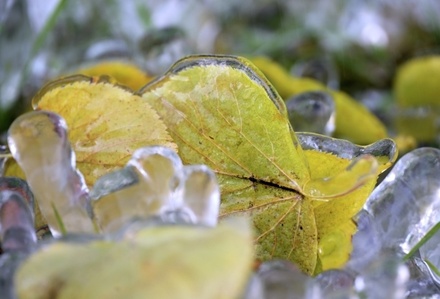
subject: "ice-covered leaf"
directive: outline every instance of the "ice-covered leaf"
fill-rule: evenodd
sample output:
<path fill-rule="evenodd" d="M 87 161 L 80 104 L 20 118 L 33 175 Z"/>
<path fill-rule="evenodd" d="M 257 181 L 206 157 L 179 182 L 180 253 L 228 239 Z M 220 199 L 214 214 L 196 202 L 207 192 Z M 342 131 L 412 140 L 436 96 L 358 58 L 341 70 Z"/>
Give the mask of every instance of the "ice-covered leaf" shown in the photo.
<path fill-rule="evenodd" d="M 305 272 L 313 273 L 320 262 L 319 244 L 322 238 L 318 225 L 325 228 L 325 217 L 320 216 L 317 222 L 315 214 L 319 206 L 324 211 L 328 209 L 335 213 L 338 220 L 329 217 L 329 221 L 343 227 L 344 234 L 336 236 L 348 243 L 355 228 L 350 219 L 363 204 L 371 190 L 379 170 L 377 160 L 369 152 L 357 147 L 344 157 L 345 141 L 333 140 L 331 144 L 338 158 L 331 159 L 327 153 L 321 153 L 320 148 L 309 148 L 314 154 L 310 155 L 304 152 L 289 122 L 284 103 L 264 77 L 249 61 L 240 58 L 225 56 L 201 56 L 185 58 L 174 65 L 167 74 L 143 88 L 140 92 L 158 113 L 178 146 L 180 156 L 185 164 L 206 164 L 217 174 L 222 196 L 221 217 L 242 214 L 251 215 L 256 232 L 256 250 L 260 259 L 286 258 L 296 262 Z M 384 150 L 386 158 L 378 164 L 387 164 L 395 158 L 392 140 L 388 140 Z M 343 257 L 338 256 L 338 266 L 348 258 L 349 250 L 345 247 Z M 337 205 L 344 201 L 353 202 L 354 208 L 346 211 L 345 207 L 351 204 Z M 315 200 L 323 200 L 336 203 L 317 205 Z M 367 186 L 355 195 L 350 195 L 368 182 Z M 326 251 L 327 258 L 334 259 L 331 252 Z M 307 157 L 313 160 L 310 169 Z M 316 164 L 321 168 L 314 174 Z M 312 144 L 315 139 L 308 139 Z"/>
<path fill-rule="evenodd" d="M 76 155 L 77 167 L 83 174 L 88 186 L 93 185 L 97 178 L 110 171 L 124 166 L 136 149 L 151 145 L 161 145 L 176 149 L 176 147 L 167 131 L 165 126 L 156 113 L 145 100 L 136 95 L 130 90 L 109 82 L 102 78 L 79 76 L 73 76 L 51 82 L 44 86 L 34 98 L 33 103 L 35 109 L 49 110 L 58 114 L 63 117 L 67 124 L 68 130 L 68 138 Z M 6 169 L 6 175 L 14 175 Z"/>
<path fill-rule="evenodd" d="M 325 201 L 319 201 L 315 202 L 314 214 L 319 236 L 319 257 L 321 269 L 316 269 L 316 273 L 327 269 L 340 268 L 347 261 L 352 250 L 352 237 L 357 228 L 352 219 L 361 209 L 366 200 L 375 187 L 377 174 L 388 168 L 397 157 L 397 151 L 396 146 L 392 140 L 388 139 L 381 140 L 368 146 L 357 146 L 345 140 L 340 140 L 316 134 L 306 133 L 297 133 L 298 137 L 306 155 L 311 171 L 311 182 L 305 186 L 310 189 L 312 184 L 316 193 L 327 190 L 327 192 L 340 195 Z M 343 194 L 342 190 L 348 191 Z"/>
<path fill-rule="evenodd" d="M 199 298 L 208 299 L 212 298 L 221 299 L 239 298 L 243 292 L 250 273 L 253 259 L 253 249 L 250 229 L 242 219 L 235 219 L 236 221 L 213 228 L 189 226 L 168 226 L 148 227 L 126 235 L 121 241 L 95 241 L 85 244 L 64 243 L 60 242 L 51 244 L 35 254 L 21 267 L 16 275 L 16 289 L 18 297 L 22 299 L 89 298 L 165 298 L 186 299 Z"/>
<path fill-rule="evenodd" d="M 312 79 L 306 78 L 299 78 L 292 76 L 282 67 L 270 59 L 263 57 L 257 57 L 250 59 L 265 75 L 275 87 L 282 97 L 286 100 L 293 96 L 306 91 L 326 91 L 330 93 L 335 101 L 336 111 L 336 126 L 334 134 L 335 137 L 347 139 L 355 143 L 362 144 L 372 143 L 387 136 L 386 128 L 377 117 L 372 114 L 368 109 L 342 91 L 337 91 L 329 89 L 321 83 Z"/>

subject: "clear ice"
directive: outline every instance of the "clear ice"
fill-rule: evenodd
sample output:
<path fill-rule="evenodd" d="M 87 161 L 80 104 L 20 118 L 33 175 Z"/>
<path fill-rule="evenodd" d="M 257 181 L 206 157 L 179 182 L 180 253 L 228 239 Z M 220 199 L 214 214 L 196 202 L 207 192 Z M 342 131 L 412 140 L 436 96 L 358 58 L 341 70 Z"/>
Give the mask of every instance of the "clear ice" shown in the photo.
<path fill-rule="evenodd" d="M 440 282 L 437 275 L 435 275 L 425 261 L 417 256 L 410 259 L 406 264 L 409 270 L 410 276 L 410 280 L 407 285 L 407 298 L 440 298 Z M 437 294 L 437 297 L 434 296 Z"/>
<path fill-rule="evenodd" d="M 439 221 L 440 182 L 439 177 L 440 150 L 431 148 L 420 148 L 402 157 L 383 181 L 373 192 L 362 210 L 355 218 L 358 230 L 353 237 L 353 250 L 349 260 L 344 269 L 326 271 L 309 280 L 296 279 L 306 285 L 306 289 L 294 288 L 288 277 L 276 281 L 273 275 L 269 283 L 277 288 L 272 288 L 280 298 L 305 298 L 309 299 L 328 298 L 395 298 L 440 298 L 440 279 L 435 270 L 439 268 L 440 252 L 439 248 L 440 236 L 438 232 L 419 248 L 412 257 L 405 261 L 404 257 Z M 249 294 L 260 292 L 264 298 L 272 298 L 267 295 L 267 278 L 261 275 L 261 266 L 255 278 L 253 277 L 247 291 L 245 298 L 251 298 Z M 371 148 L 356 148 L 346 145 L 344 154 L 350 156 L 367 153 L 386 158 L 383 150 L 386 144 L 378 144 Z M 319 146 L 310 134 L 300 133 L 299 140 L 308 147 Z M 283 262 L 285 274 L 287 266 L 288 262 Z M 277 267 L 268 267 L 273 270 L 280 268 L 280 262 Z M 388 156 L 395 155 L 390 152 Z"/>
<path fill-rule="evenodd" d="M 393 248 L 404 253 L 408 253 L 434 225 L 440 221 L 440 150 L 432 148 L 419 148 L 405 155 L 397 162 L 392 170 L 370 196 L 364 207 L 373 217 L 382 238 L 383 246 L 387 248 Z"/>
<path fill-rule="evenodd" d="M 1 247 L 3 252 L 0 256 L 0 298 L 11 299 L 15 298 L 14 289 L 13 276 L 15 271 L 21 263 L 35 248 L 37 240 L 34 227 L 33 202 L 33 197 L 25 181 L 18 178 L 6 177 L 0 177 L 0 229 Z"/>
<path fill-rule="evenodd" d="M 355 282 L 355 288 L 358 293 L 361 294 L 361 298 L 373 298 L 401 299 L 406 298 L 407 284 L 409 280 L 409 270 L 400 257 L 396 256 L 393 252 L 383 252 L 377 255 L 373 261 L 362 271 L 361 275 L 357 276 Z"/>
<path fill-rule="evenodd" d="M 110 173 L 98 179 L 91 192 L 94 212 L 98 224 L 103 231 L 115 231 L 123 226 L 129 219 L 144 218 L 151 216 L 160 216 L 165 223 L 190 223 L 211 226 L 216 226 L 220 202 L 220 191 L 214 174 L 208 167 L 201 165 L 183 166 L 182 162 L 176 153 L 170 149 L 158 146 L 138 149 L 123 169 Z"/>
<path fill-rule="evenodd" d="M 295 133 L 303 149 L 329 153 L 344 159 L 351 160 L 351 164 L 339 173 L 335 173 L 332 177 L 316 178 L 309 181 L 302 187 L 302 193 L 313 198 L 322 198 L 320 199 L 335 197 L 351 191 L 359 187 L 367 181 L 382 171 L 385 166 L 395 161 L 397 154 L 396 144 L 390 139 L 383 139 L 367 146 L 358 146 L 346 140 L 333 138 L 326 136 L 308 132 Z"/>
<path fill-rule="evenodd" d="M 0 237 L 3 251 L 5 252 L 22 250 L 20 251 L 26 251 L 32 248 L 36 242 L 36 238 L 34 224 L 33 206 L 34 202 L 33 196 L 25 181 L 18 178 L 8 177 L 0 177 Z"/>
<path fill-rule="evenodd" d="M 331 135 L 335 128 L 335 106 L 334 101 L 330 93 L 322 91 L 311 91 L 307 92 L 301 93 L 287 100 L 286 105 L 288 112 L 289 120 L 296 132 L 312 132 L 327 135 Z"/>
<path fill-rule="evenodd" d="M 9 154 L 9 149 L 6 147 L 8 146 L 0 145 L 0 176 L 3 175 L 5 166 Z"/>
<path fill-rule="evenodd" d="M 262 263 L 256 273 L 262 288 L 265 299 L 274 298 L 286 299 L 291 298 L 305 298 L 307 287 L 311 280 L 312 279 L 303 273 L 293 264 L 287 261 L 281 260 L 275 260 Z"/>
<path fill-rule="evenodd" d="M 355 298 L 355 292 L 354 287 L 355 279 L 355 275 L 349 271 L 337 269 L 334 269 L 323 272 L 317 276 L 314 280 L 310 285 L 307 293 L 309 298 L 314 298 L 341 299 L 345 298 L 348 299 Z"/>
<path fill-rule="evenodd" d="M 356 216 L 354 220 L 357 226 L 357 231 L 353 237 L 353 248 L 348 262 L 346 267 L 355 271 L 360 272 L 374 260 L 382 250 L 382 242 L 377 227 L 371 214 L 365 210 L 361 210 Z"/>
<path fill-rule="evenodd" d="M 361 272 L 361 277 L 385 255 L 391 253 L 402 261 L 405 254 L 409 253 L 440 221 L 440 150 L 433 148 L 419 148 L 402 157 L 387 176 L 376 188 L 370 196 L 361 212 L 356 219 L 359 230 L 353 239 L 354 250 L 347 267 Z M 440 294 L 440 277 L 432 267 L 437 269 L 440 267 L 439 250 L 440 235 L 437 231 L 427 242 L 422 245 L 406 263 L 409 273 L 409 278 L 406 284 L 406 295 L 409 299 L 415 296 L 430 296 L 434 294 Z M 403 287 L 394 286 L 395 292 L 402 292 Z M 377 278 L 376 286 L 391 291 L 391 290 L 380 285 Z M 373 288 L 373 281 L 370 287 L 365 287 L 366 290 Z M 405 298 L 402 294 L 399 298 Z"/>
<path fill-rule="evenodd" d="M 8 131 L 8 144 L 14 158 L 26 175 L 26 179 L 45 218 L 53 235 L 58 236 L 64 232 L 94 232 L 95 228 L 91 219 L 91 211 L 87 187 L 81 174 L 76 168 L 75 156 L 67 137 L 67 127 L 65 121 L 57 114 L 47 111 L 33 111 L 22 115 L 13 122 Z"/>

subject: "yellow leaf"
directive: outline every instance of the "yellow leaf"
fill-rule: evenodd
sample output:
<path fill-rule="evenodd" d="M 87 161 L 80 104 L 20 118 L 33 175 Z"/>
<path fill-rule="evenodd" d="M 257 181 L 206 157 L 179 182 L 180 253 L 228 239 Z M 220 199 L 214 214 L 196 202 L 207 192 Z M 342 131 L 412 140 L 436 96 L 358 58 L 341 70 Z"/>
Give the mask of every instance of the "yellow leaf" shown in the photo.
<path fill-rule="evenodd" d="M 440 79 L 440 55 L 434 55 L 432 56 L 421 57 L 410 60 L 402 65 L 397 71 L 393 88 L 396 103 L 398 108 L 396 113 L 395 124 L 398 132 L 404 135 L 414 137 L 418 142 L 434 142 L 438 135 L 438 121 L 440 113 L 440 88 L 438 83 Z"/>
<path fill-rule="evenodd" d="M 341 268 L 348 259 L 352 248 L 351 239 L 356 227 L 352 219 L 360 210 L 369 194 L 373 191 L 376 183 L 377 175 L 388 168 L 397 158 L 397 147 L 391 139 L 384 139 L 368 146 L 357 146 L 346 141 L 310 133 L 299 133 L 298 137 L 305 151 L 310 167 L 312 180 L 319 180 L 319 178 L 331 178 L 336 173 L 346 173 L 351 177 L 341 177 L 339 182 L 333 182 L 341 185 L 348 184 L 356 187 L 352 191 L 325 201 L 316 201 L 314 211 L 319 238 L 318 245 L 319 268 L 314 271 L 318 273 L 328 269 Z M 357 169 L 350 164 L 350 158 L 356 158 L 366 154 L 376 158 L 378 165 L 378 170 L 372 173 L 365 172 L 361 167 Z M 359 179 L 359 173 L 363 173 L 364 177 L 360 181 L 348 182 L 354 179 Z M 339 145 L 340 149 L 334 147 Z M 346 168 L 350 170 L 344 172 Z"/>
<path fill-rule="evenodd" d="M 110 83 L 103 79 L 95 79 L 83 76 L 73 76 L 50 82 L 41 89 L 33 100 L 35 109 L 49 110 L 55 112 L 64 118 L 68 127 L 68 138 L 76 155 L 77 166 L 84 176 L 86 182 L 89 187 L 93 185 L 97 178 L 109 172 L 124 166 L 135 150 L 141 147 L 153 145 L 163 145 L 175 149 L 176 147 L 168 133 L 165 126 L 156 113 L 145 101 L 128 89 Z M 6 166 L 5 175 L 24 178 L 24 174 L 14 160 L 9 160 Z M 40 230 L 46 226 L 44 216 L 39 213 L 38 205 L 36 205 L 36 229 Z"/>
<path fill-rule="evenodd" d="M 185 164 L 206 164 L 216 172 L 221 188 L 222 199 L 221 208 L 221 217 L 240 214 L 252 215 L 256 235 L 256 252 L 260 259 L 285 258 L 294 261 L 307 273 L 313 273 L 318 265 L 318 249 L 320 234 L 315 217 L 315 194 L 327 198 L 344 196 L 365 183 L 369 179 L 375 179 L 378 172 L 376 159 L 370 158 L 360 158 L 352 174 L 356 178 L 344 184 L 341 178 L 346 177 L 351 158 L 340 163 L 341 158 L 324 165 L 327 172 L 321 171 L 315 176 L 299 143 L 288 120 L 284 103 L 259 71 L 247 60 L 226 56 L 203 56 L 186 58 L 176 63 L 167 74 L 146 86 L 140 93 L 159 114 L 179 148 L 179 154 Z M 367 188 L 354 199 L 356 206 L 361 206 L 371 190 Z M 334 176 L 341 184 L 337 189 L 325 183 L 328 179 L 323 174 Z M 310 158 L 318 165 L 328 160 L 327 155 L 317 152 L 317 156 Z M 345 225 L 354 214 L 341 216 Z M 343 153 L 346 144 L 342 143 L 335 146 Z M 350 226 L 350 235 L 342 236 L 349 240 L 355 228 Z M 345 249 L 344 254 L 345 261 L 349 252 Z M 335 162 L 343 165 L 336 169 Z M 324 190 L 316 190 L 318 185 Z M 365 164 L 369 167 L 360 167 Z"/>
<path fill-rule="evenodd" d="M 440 97 L 440 88 L 438 84 L 440 77 L 440 55 L 434 55 L 432 56 L 426 56 L 412 59 L 401 65 L 397 71 L 393 88 L 396 101 L 400 107 L 413 107 L 431 105 L 440 106 L 439 95 Z"/>
<path fill-rule="evenodd" d="M 297 94 L 308 91 L 320 90 L 329 92 L 334 98 L 336 110 L 336 126 L 334 134 L 337 138 L 347 139 L 355 143 L 362 144 L 366 144 L 374 142 L 382 138 L 387 137 L 386 127 L 365 107 L 345 93 L 341 91 L 335 91 L 329 89 L 319 82 L 308 78 L 297 78 L 291 75 L 279 65 L 267 58 L 263 57 L 254 57 L 251 60 L 264 74 L 279 92 L 283 99 L 286 100 Z"/>
<path fill-rule="evenodd" d="M 250 230 L 241 220 L 228 225 L 223 224 L 213 229 L 185 226 L 167 226 L 146 228 L 127 234 L 122 241 L 94 241 L 87 244 L 58 242 L 47 246 L 42 250 L 32 255 L 19 269 L 15 279 L 17 295 L 20 299 L 89 298 L 160 298 L 191 299 L 195 298 L 208 299 L 221 299 L 240 298 L 244 290 L 251 271 L 253 257 L 252 242 Z"/>
<path fill-rule="evenodd" d="M 129 87 L 134 90 L 137 90 L 152 80 L 153 78 L 140 69 L 135 65 L 127 62 L 119 61 L 103 61 L 90 66 L 78 69 L 73 73 L 76 73 L 88 76 L 97 76 L 106 75 L 111 77 L 115 79 L 118 83 Z"/>
<path fill-rule="evenodd" d="M 92 78 L 81 76 L 72 76 L 49 83 L 39 91 L 33 100 L 34 109 L 48 110 L 55 112 L 64 118 L 68 127 L 68 138 L 76 155 L 77 166 L 84 176 L 88 186 L 92 186 L 97 178 L 108 172 L 124 166 L 135 150 L 141 147 L 152 145 L 162 145 L 172 148 L 176 148 L 163 123 L 149 104 L 129 90 L 102 80 L 92 80 Z"/>

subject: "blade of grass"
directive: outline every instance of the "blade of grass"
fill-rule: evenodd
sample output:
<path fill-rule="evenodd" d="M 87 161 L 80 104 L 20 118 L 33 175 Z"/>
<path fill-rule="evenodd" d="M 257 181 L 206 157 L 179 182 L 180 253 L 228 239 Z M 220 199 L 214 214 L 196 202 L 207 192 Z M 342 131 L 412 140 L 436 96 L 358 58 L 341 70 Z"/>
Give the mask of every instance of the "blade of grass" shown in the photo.
<path fill-rule="evenodd" d="M 433 272 L 438 276 L 440 277 L 440 272 L 435 265 L 434 265 L 428 260 L 424 259 L 425 263 L 428 265 L 432 272 Z"/>
<path fill-rule="evenodd" d="M 60 231 L 62 235 L 66 235 L 67 233 L 67 231 L 63 222 L 62 218 L 57 209 L 54 203 L 52 202 L 51 201 L 51 205 L 55 215 L 56 220 L 60 229 Z"/>
<path fill-rule="evenodd" d="M 432 236 L 436 234 L 440 229 L 440 222 L 437 223 L 437 224 L 433 226 L 423 238 L 413 247 L 409 253 L 404 256 L 403 260 L 406 261 L 410 259 L 417 251 L 422 246 L 430 239 L 432 238 Z"/>
<path fill-rule="evenodd" d="M 49 33 L 53 28 L 57 20 L 59 15 L 63 10 L 68 2 L 68 0 L 60 0 L 52 13 L 46 22 L 44 26 L 37 36 L 32 46 L 31 50 L 22 70 L 21 83 L 21 87 L 27 78 L 29 66 L 32 60 L 41 48 Z"/>

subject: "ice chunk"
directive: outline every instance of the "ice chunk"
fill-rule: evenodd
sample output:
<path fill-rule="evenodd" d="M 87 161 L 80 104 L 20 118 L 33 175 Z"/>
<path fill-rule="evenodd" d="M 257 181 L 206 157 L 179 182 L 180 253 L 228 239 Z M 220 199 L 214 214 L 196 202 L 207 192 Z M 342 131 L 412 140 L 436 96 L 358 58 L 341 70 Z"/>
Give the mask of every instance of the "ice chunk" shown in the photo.
<path fill-rule="evenodd" d="M 345 270 L 334 269 L 332 270 L 324 271 L 316 277 L 313 283 L 309 289 L 306 298 L 315 299 L 319 298 L 334 299 L 341 299 L 345 298 L 350 299 L 355 297 L 354 283 L 355 279 L 355 275 L 352 273 Z"/>
<path fill-rule="evenodd" d="M 140 149 L 135 152 L 125 168 L 108 174 L 98 179 L 91 192 L 96 219 L 101 227 L 105 231 L 113 231 L 118 228 L 131 218 L 159 214 L 164 206 L 168 206 L 172 197 L 172 193 L 176 192 L 179 184 L 178 180 L 175 176 L 175 171 L 179 171 L 183 166 L 181 161 L 175 152 L 170 149 L 162 147 L 155 146 Z"/>
<path fill-rule="evenodd" d="M 307 285 L 312 279 L 303 273 L 293 264 L 287 261 L 279 260 L 274 260 L 262 263 L 257 273 L 258 276 L 262 282 L 264 294 L 264 298 L 278 298 L 282 299 L 286 298 L 305 298 Z"/>
<path fill-rule="evenodd" d="M 176 153 L 170 149 L 158 146 L 140 148 L 134 153 L 132 158 L 123 169 L 108 174 L 98 179 L 91 193 L 93 200 L 93 207 L 97 221 L 104 231 L 115 231 L 123 226 L 128 220 L 136 218 L 145 218 L 151 216 L 159 216 L 164 223 L 190 223 L 209 226 L 216 226 L 220 202 L 220 191 L 214 173 L 207 167 L 202 165 L 184 166 Z"/>
<path fill-rule="evenodd" d="M 398 161 L 392 170 L 378 187 L 373 192 L 365 204 L 365 209 L 372 214 L 377 225 L 385 247 L 408 253 L 434 225 L 440 221 L 440 150 L 432 148 L 419 148 L 407 154 Z"/>
<path fill-rule="evenodd" d="M 182 181 L 184 185 L 181 205 L 185 210 L 190 210 L 195 218 L 193 222 L 203 225 L 212 226 L 216 225 L 219 212 L 220 200 L 220 191 L 214 174 L 206 165 L 195 165 L 191 166 L 185 166 L 182 170 Z"/>
<path fill-rule="evenodd" d="M 2 299 L 15 299 L 17 298 L 15 294 L 14 285 L 14 274 L 24 259 L 28 256 L 27 253 L 19 252 L 12 253 L 7 253 L 0 255 L 0 294 Z"/>
<path fill-rule="evenodd" d="M 419 249 L 420 256 L 425 264 L 429 263 L 429 268 L 427 265 L 426 268 L 427 272 L 429 272 L 429 275 L 438 288 L 438 292 L 440 293 L 440 277 L 439 273 L 440 265 L 440 252 L 439 248 L 440 240 L 440 232 L 437 231 L 434 235 L 430 237 L 426 243 L 422 245 Z"/>
<path fill-rule="evenodd" d="M 242 299 L 267 299 L 264 293 L 264 286 L 262 280 L 258 275 L 259 274 L 253 274 L 250 278 L 248 282 L 247 286 L 244 292 Z"/>
<path fill-rule="evenodd" d="M 382 244 L 380 236 L 377 228 L 373 218 L 366 210 L 361 210 L 356 216 L 354 220 L 357 226 L 357 231 L 353 237 L 352 241 L 353 245 L 353 249 L 350 255 L 350 259 L 347 264 L 346 267 L 355 271 L 361 271 L 376 258 L 382 249 Z"/>
<path fill-rule="evenodd" d="M 410 279 L 407 285 L 407 294 L 406 292 L 408 298 L 437 298 L 432 296 L 440 294 L 440 282 L 435 274 L 431 271 L 429 267 L 421 258 L 416 256 L 411 258 L 406 264 L 409 270 L 410 274 Z"/>
<path fill-rule="evenodd" d="M 14 286 L 13 279 L 15 271 L 21 263 L 35 247 L 36 243 L 36 236 L 34 226 L 34 216 L 32 211 L 33 197 L 26 183 L 22 179 L 7 177 L 0 177 L 0 235 L 3 253 L 0 256 L 0 290 L 1 298 L 10 299 L 15 298 L 13 286 Z"/>
<path fill-rule="evenodd" d="M 33 196 L 28 187 L 25 181 L 18 178 L 8 177 L 0 177 L 0 236 L 2 243 L 2 248 L 4 252 L 17 251 L 17 250 L 28 251 L 32 249 L 36 242 L 36 236 L 34 226 L 33 203 Z"/>
<path fill-rule="evenodd" d="M 94 227 L 91 218 L 91 211 L 87 187 L 82 176 L 76 168 L 75 156 L 67 137 L 67 127 L 65 121 L 57 114 L 42 110 L 27 113 L 17 118 L 10 127 L 8 134 L 8 142 L 12 155 L 24 172 L 28 182 L 53 235 L 58 237 L 64 230 L 68 232 L 94 232 Z"/>
<path fill-rule="evenodd" d="M 7 159 L 10 153 L 9 154 L 9 149 L 6 147 L 8 146 L 0 145 L 0 176 L 3 175 L 6 162 Z"/>
<path fill-rule="evenodd" d="M 287 100 L 286 104 L 288 111 L 289 119 L 295 131 L 300 132 L 313 132 L 327 135 L 331 135 L 335 128 L 335 106 L 333 98 L 329 93 L 322 91 L 312 91 L 301 93 Z"/>
<path fill-rule="evenodd" d="M 389 252 L 384 252 L 377 256 L 375 260 L 371 263 L 362 271 L 361 275 L 357 276 L 355 282 L 355 286 L 362 298 L 381 298 L 396 299 L 405 298 L 407 284 L 409 277 L 409 271 L 407 267 L 400 258 Z"/>

